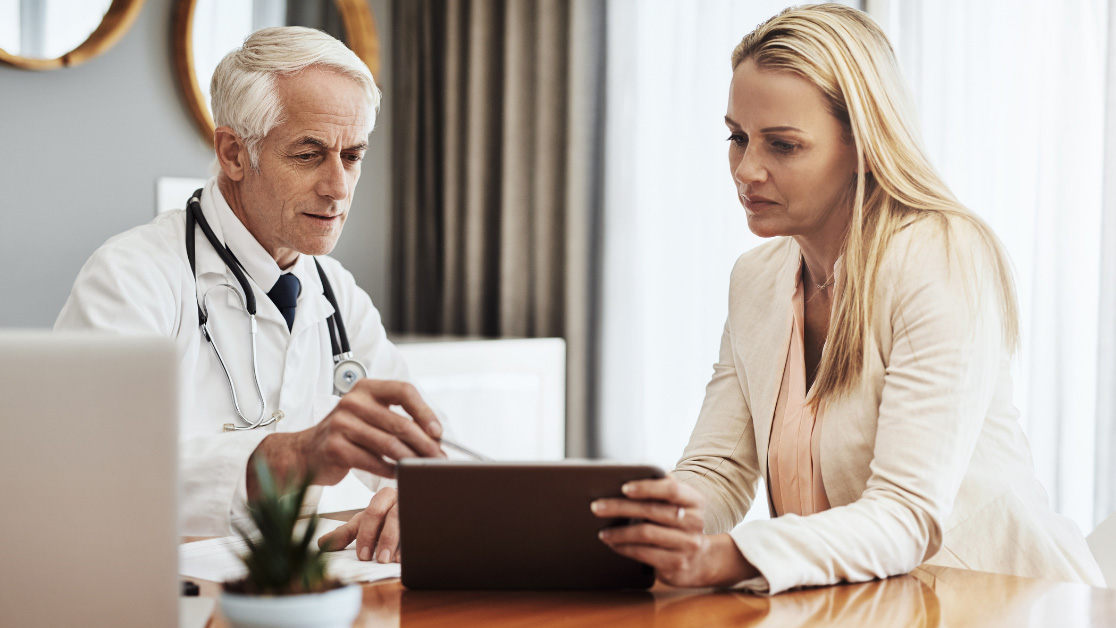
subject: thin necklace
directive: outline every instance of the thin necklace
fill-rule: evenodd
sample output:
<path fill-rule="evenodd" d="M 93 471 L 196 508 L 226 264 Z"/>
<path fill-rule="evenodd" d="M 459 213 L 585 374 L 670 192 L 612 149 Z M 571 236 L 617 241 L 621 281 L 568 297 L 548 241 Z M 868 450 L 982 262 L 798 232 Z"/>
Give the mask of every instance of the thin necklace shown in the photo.
<path fill-rule="evenodd" d="M 803 264 L 806 268 L 806 275 L 810 278 L 810 282 L 820 291 L 824 290 L 830 286 L 834 283 L 836 276 L 835 272 L 824 284 L 818 284 L 813 280 L 812 275 L 809 271 L 808 267 L 804 262 Z"/>

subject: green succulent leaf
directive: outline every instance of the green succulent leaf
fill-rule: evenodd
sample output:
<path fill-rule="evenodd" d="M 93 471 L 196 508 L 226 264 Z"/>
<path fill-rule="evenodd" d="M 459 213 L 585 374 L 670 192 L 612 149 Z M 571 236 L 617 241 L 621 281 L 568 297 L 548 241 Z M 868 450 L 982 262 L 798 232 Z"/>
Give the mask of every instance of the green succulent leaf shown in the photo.
<path fill-rule="evenodd" d="M 327 558 L 312 542 L 316 535 L 319 519 L 315 513 L 308 519 L 305 531 L 296 536 L 295 530 L 299 520 L 299 513 L 313 478 L 312 472 L 300 477 L 295 473 L 278 481 L 263 456 L 256 456 L 254 463 L 259 492 L 248 504 L 253 529 L 234 523 L 234 530 L 245 543 L 247 550 L 240 558 L 248 572 L 245 580 L 234 584 L 244 593 L 264 595 L 281 595 L 324 591 L 339 585 L 327 576 Z"/>

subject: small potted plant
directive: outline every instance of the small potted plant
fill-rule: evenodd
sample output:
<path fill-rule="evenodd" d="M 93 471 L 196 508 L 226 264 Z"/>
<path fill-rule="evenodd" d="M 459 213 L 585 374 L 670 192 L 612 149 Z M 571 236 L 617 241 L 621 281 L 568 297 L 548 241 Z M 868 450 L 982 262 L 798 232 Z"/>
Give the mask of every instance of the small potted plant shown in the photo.
<path fill-rule="evenodd" d="M 296 531 L 300 508 L 310 484 L 311 474 L 279 483 L 262 457 L 254 463 L 260 493 L 248 503 L 255 531 L 236 525 L 235 530 L 248 547 L 241 557 L 248 574 L 239 580 L 225 583 L 220 598 L 221 612 L 235 628 L 349 628 L 361 610 L 362 592 L 360 585 L 344 585 L 328 576 L 326 558 L 314 543 L 318 520 L 316 513 L 308 519 L 305 530 L 300 533 Z"/>

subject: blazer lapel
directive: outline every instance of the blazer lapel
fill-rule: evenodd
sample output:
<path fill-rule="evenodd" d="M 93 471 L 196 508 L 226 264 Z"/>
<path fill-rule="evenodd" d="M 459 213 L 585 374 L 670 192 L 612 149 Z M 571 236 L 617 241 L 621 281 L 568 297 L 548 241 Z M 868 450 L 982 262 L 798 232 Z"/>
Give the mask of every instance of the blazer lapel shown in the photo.
<path fill-rule="evenodd" d="M 733 304 L 741 319 L 735 328 L 749 330 L 748 337 L 738 338 L 734 344 L 743 363 L 743 378 L 755 432 L 759 464 L 763 479 L 767 481 L 767 452 L 774 413 L 789 347 L 791 328 L 791 303 L 797 275 L 800 268 L 800 248 L 789 236 L 780 254 L 771 255 L 771 266 L 762 270 L 766 278 L 752 283 L 733 297 L 740 302 Z"/>

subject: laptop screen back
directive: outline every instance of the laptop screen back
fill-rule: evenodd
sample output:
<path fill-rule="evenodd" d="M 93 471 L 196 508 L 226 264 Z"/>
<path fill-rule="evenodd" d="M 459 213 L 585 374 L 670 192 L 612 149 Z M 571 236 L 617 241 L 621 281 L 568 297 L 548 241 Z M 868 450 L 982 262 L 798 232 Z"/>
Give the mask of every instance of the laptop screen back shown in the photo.
<path fill-rule="evenodd" d="M 0 330 L 0 598 L 0 626 L 178 626 L 176 503 L 177 407 L 174 346 L 165 339 Z"/>

